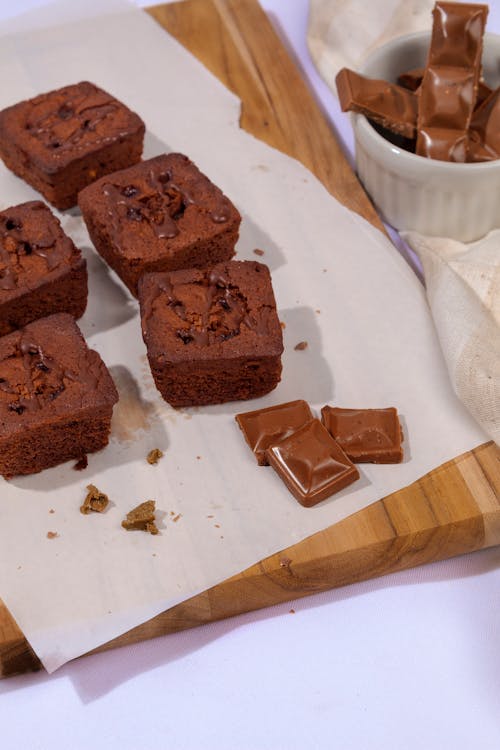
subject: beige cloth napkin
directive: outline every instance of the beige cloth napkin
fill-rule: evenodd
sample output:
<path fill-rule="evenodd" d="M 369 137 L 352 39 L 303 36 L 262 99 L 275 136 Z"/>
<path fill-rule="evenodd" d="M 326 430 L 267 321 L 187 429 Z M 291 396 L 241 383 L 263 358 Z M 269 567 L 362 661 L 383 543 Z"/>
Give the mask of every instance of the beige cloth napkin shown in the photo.
<path fill-rule="evenodd" d="M 368 0 L 310 0 L 310 9 L 308 35 L 308 47 L 313 60 L 327 84 L 335 90 L 334 82 L 336 74 L 342 67 L 357 68 L 372 50 L 394 37 L 431 28 L 431 13 L 435 0 L 376 0 L 372 2 Z"/>
<path fill-rule="evenodd" d="M 412 232 L 403 236 L 418 254 L 423 266 L 428 299 L 454 390 L 473 416 L 496 442 L 500 445 L 500 231 L 496 230 L 478 242 L 467 245 L 445 238 L 429 238 Z M 364 0 L 310 0 L 308 43 L 311 56 L 322 76 L 336 94 L 335 77 L 341 67 L 357 68 L 374 48 L 399 35 L 431 28 L 431 12 L 435 0 L 379 0 L 370 4 Z"/>
<path fill-rule="evenodd" d="M 452 239 L 425 237 L 414 232 L 403 233 L 403 237 L 419 255 L 423 266 L 429 303 L 454 390 L 473 416 L 496 443 L 500 445 L 500 230 L 495 230 L 480 240 L 470 244 L 465 244 Z"/>

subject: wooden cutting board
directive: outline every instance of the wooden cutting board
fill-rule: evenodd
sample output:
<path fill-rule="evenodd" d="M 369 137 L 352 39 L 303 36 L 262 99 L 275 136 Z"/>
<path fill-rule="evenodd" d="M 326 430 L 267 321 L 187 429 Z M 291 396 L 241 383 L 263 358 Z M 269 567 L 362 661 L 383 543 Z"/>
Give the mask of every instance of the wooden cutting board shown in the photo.
<path fill-rule="evenodd" d="M 490 442 L 445 464 L 408 487 L 304 541 L 270 557 L 217 586 L 173 608 L 100 647 L 97 651 L 124 645 L 332 588 L 500 543 L 500 451 Z M 265 142 L 302 161 L 340 201 L 381 228 L 379 218 L 352 171 L 325 117 L 257 0 L 188 0 L 149 9 L 151 15 L 183 44 L 243 100 L 241 126 Z M 11 616 L 0 600 L 0 677 L 40 668 L 40 663 Z"/>

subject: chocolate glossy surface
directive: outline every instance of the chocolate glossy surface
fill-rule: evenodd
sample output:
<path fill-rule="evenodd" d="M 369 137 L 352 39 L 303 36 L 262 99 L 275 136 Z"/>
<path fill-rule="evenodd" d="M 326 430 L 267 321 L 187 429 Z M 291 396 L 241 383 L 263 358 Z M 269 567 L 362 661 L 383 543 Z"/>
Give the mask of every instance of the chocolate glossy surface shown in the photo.
<path fill-rule="evenodd" d="M 351 409 L 326 406 L 321 411 L 323 424 L 353 462 L 390 463 L 400 463 L 403 458 L 401 427 L 396 409 L 392 407 L 380 409 Z"/>
<path fill-rule="evenodd" d="M 487 6 L 457 3 L 436 2 L 433 12 L 433 27 L 428 58 L 419 92 L 416 153 L 423 156 L 446 161 L 465 162 L 467 158 L 468 131 L 477 96 L 484 32 L 488 10 Z"/>
<path fill-rule="evenodd" d="M 361 113 L 380 125 L 399 135 L 409 138 L 414 138 L 417 119 L 418 100 L 414 93 L 400 86 L 382 80 L 370 79 L 360 75 L 344 67 L 336 76 L 336 83 L 342 110 Z"/>
<path fill-rule="evenodd" d="M 267 449 L 266 454 L 269 463 L 284 482 L 299 503 L 307 507 L 313 506 L 344 488 L 359 478 L 359 472 L 318 419 L 314 419 L 294 432 L 278 444 Z"/>
<path fill-rule="evenodd" d="M 259 465 L 267 465 L 266 449 L 279 442 L 309 421 L 313 419 L 313 415 L 308 404 L 302 399 L 282 404 L 239 414 L 235 418 L 243 434 L 248 445 L 255 455 Z"/>

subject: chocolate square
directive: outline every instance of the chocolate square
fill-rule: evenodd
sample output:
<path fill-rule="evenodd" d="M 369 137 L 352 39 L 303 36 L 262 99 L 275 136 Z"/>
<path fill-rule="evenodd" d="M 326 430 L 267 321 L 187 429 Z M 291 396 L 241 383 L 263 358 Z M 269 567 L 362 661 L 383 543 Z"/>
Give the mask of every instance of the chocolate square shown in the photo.
<path fill-rule="evenodd" d="M 267 465 L 266 449 L 276 444 L 303 425 L 314 418 L 309 405 L 303 400 L 294 401 L 248 412 L 236 415 L 235 418 L 244 436 L 247 443 L 256 456 L 259 465 Z"/>
<path fill-rule="evenodd" d="M 353 462 L 358 463 L 364 462 L 379 463 L 400 463 L 403 458 L 402 440 L 403 436 L 396 408 L 368 409 L 350 409 L 333 407 L 326 405 L 321 411 L 323 424 Z"/>
<path fill-rule="evenodd" d="M 267 449 L 266 454 L 269 463 L 278 474 L 299 503 L 307 507 L 313 506 L 349 485 L 359 478 L 359 472 L 318 419 L 313 419 L 287 437 L 279 443 Z"/>

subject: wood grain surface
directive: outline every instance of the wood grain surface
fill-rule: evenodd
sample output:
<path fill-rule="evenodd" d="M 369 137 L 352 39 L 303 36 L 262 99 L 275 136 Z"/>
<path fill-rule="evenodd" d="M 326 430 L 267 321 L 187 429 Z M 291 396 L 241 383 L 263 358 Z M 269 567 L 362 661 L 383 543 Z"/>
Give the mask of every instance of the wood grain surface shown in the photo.
<path fill-rule="evenodd" d="M 98 651 L 136 642 L 332 588 L 500 543 L 500 451 L 490 442 L 445 464 L 408 487 L 300 543 L 262 561 L 242 573 L 173 608 L 100 647 Z M 297 68 L 256 0 L 190 0 L 149 9 L 150 14 L 242 99 L 241 126 L 265 142 L 300 160 L 314 172 L 336 198 L 381 228 L 380 220 L 357 180 L 328 123 Z M 11 616 L 0 600 L 0 677 L 40 668 L 40 663 Z"/>

